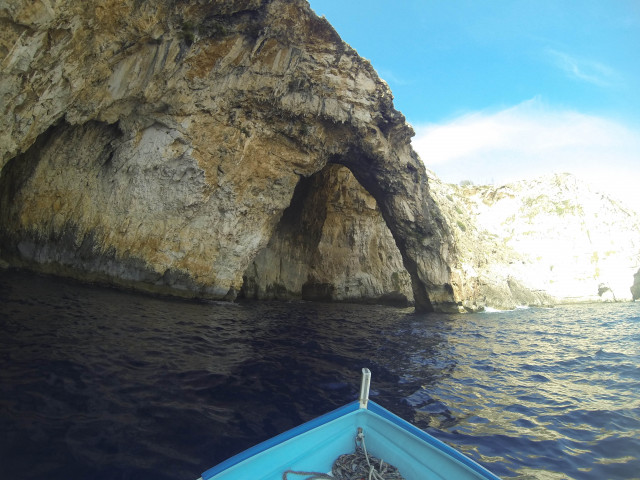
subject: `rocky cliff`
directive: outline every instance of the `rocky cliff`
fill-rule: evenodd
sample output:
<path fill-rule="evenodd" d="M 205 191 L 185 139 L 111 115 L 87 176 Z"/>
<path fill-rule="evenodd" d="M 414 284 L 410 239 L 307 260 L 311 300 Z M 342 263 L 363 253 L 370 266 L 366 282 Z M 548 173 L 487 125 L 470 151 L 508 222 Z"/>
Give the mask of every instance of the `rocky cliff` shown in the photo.
<path fill-rule="evenodd" d="M 636 212 L 571 175 L 563 174 L 543 177 L 500 186 L 459 186 L 443 184 L 435 178 L 430 179 L 431 189 L 453 230 L 460 268 L 460 277 L 454 272 L 454 287 L 469 309 L 477 309 L 486 306 L 497 308 L 513 308 L 519 305 L 549 305 L 561 303 L 611 301 L 626 301 L 638 298 L 632 291 L 635 273 L 640 266 L 640 219 Z"/>
<path fill-rule="evenodd" d="M 390 90 L 369 63 L 343 42 L 326 20 L 317 17 L 304 0 L 107 0 L 18 0 L 0 5 L 0 262 L 87 280 L 106 282 L 150 291 L 217 299 L 252 298 L 383 302 L 399 304 L 414 302 L 418 310 L 468 311 L 574 301 L 638 299 L 638 274 L 632 295 L 633 273 L 640 269 L 640 229 L 636 214 L 569 177 L 552 177 L 499 187 L 457 187 L 429 177 L 410 144 L 412 129 L 394 107 Z"/>
<path fill-rule="evenodd" d="M 452 283 L 456 259 L 449 227 L 430 194 L 424 167 L 410 146 L 411 129 L 393 105 L 391 93 L 369 63 L 343 42 L 327 21 L 315 15 L 304 0 L 176 0 L 142 1 L 19 0 L 0 5 L 0 99 L 0 255 L 8 263 L 90 280 L 98 280 L 153 291 L 232 299 L 240 292 L 253 297 L 301 296 L 307 298 L 368 299 L 413 297 L 418 310 L 454 310 L 461 301 Z"/>

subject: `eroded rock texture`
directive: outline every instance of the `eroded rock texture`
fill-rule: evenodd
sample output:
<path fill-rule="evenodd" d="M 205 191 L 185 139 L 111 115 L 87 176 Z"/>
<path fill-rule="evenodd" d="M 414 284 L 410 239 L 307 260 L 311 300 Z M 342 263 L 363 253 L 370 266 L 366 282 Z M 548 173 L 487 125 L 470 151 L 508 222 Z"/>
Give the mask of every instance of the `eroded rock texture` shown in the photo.
<path fill-rule="evenodd" d="M 10 263 L 92 280 L 96 279 L 150 290 L 231 299 L 243 288 L 248 296 L 302 295 L 310 298 L 357 299 L 412 294 L 418 310 L 451 309 L 458 303 L 451 285 L 452 246 L 448 226 L 430 196 L 424 167 L 410 147 L 411 129 L 393 106 L 391 92 L 371 67 L 301 0 L 138 1 L 18 0 L 0 7 L 1 102 L 0 127 L 0 255 Z M 361 216 L 338 211 L 334 196 L 342 194 Z M 388 265 L 398 276 L 373 280 L 382 265 Z M 362 187 L 372 198 L 343 193 Z M 303 208 L 306 201 L 318 206 L 318 212 Z M 412 279 L 412 292 L 406 291 L 407 275 Z M 345 225 L 344 218 L 352 218 L 357 226 Z M 352 247 L 358 258 L 342 253 Z M 374 239 L 369 227 L 382 233 Z M 274 270 L 276 257 L 283 263 Z M 290 247 L 291 256 L 281 254 Z"/>
<path fill-rule="evenodd" d="M 336 165 L 331 165 L 299 183 L 290 207 L 286 209 L 270 242 L 253 261 L 245 274 L 245 296 L 261 299 L 279 299 L 300 298 L 308 300 L 325 300 L 377 302 L 405 305 L 412 301 L 411 280 L 402 263 L 401 256 L 390 232 L 381 216 L 375 200 L 358 183 L 347 168 Z"/>

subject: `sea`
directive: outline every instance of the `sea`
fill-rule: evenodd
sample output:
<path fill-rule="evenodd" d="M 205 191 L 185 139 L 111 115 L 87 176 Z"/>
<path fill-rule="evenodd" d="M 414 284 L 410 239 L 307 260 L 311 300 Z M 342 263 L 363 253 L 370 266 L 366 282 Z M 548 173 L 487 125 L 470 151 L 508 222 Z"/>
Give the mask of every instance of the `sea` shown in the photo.
<path fill-rule="evenodd" d="M 361 368 L 372 370 L 371 399 L 507 479 L 640 479 L 640 302 L 579 305 L 472 314 L 417 314 L 411 309 L 366 305 L 297 302 L 281 303 L 188 301 L 147 295 L 13 270 L 1 270 L 0 275 L 0 478 L 6 480 L 197 479 L 204 470 L 259 442 L 358 398 Z"/>

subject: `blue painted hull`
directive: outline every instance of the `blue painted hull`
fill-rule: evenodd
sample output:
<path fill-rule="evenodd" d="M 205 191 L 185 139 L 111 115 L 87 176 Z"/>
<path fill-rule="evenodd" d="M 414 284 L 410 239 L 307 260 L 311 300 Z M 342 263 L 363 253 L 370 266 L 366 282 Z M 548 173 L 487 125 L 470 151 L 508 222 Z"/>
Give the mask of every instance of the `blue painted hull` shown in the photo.
<path fill-rule="evenodd" d="M 406 480 L 441 479 L 483 479 L 500 480 L 496 476 L 469 458 L 376 404 L 370 401 L 367 408 L 359 408 L 359 402 L 351 403 L 253 447 L 202 473 L 202 480 L 281 480 L 285 470 L 313 471 L 330 473 L 333 463 L 340 455 L 354 451 L 356 433 L 359 426 L 364 431 L 367 450 L 370 454 L 396 466 Z"/>

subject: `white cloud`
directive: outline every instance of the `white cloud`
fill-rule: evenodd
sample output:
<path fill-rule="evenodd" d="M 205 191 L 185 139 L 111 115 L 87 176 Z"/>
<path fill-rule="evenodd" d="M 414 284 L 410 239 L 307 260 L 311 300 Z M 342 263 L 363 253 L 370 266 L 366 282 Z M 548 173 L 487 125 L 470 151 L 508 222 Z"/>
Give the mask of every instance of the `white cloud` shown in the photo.
<path fill-rule="evenodd" d="M 568 110 L 556 110 L 548 108 L 537 98 L 494 113 L 480 112 L 464 115 L 445 124 L 415 125 L 416 135 L 412 145 L 428 167 L 445 182 L 458 183 L 463 180 L 470 180 L 477 184 L 499 184 L 551 173 L 569 172 L 626 202 L 640 211 L 640 132 L 613 120 Z"/>

